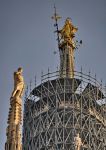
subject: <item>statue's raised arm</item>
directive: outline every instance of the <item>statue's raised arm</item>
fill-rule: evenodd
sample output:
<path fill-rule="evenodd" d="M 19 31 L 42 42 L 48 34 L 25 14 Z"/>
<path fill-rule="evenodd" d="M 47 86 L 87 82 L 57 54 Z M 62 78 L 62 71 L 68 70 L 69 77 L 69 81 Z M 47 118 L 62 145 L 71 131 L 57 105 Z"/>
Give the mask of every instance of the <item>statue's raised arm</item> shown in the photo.
<path fill-rule="evenodd" d="M 22 74 L 23 70 L 22 68 L 17 68 L 19 69 L 15 72 L 14 73 L 14 90 L 13 90 L 11 98 L 17 97 L 21 98 L 23 94 L 25 85 L 24 83 L 24 79 Z"/>

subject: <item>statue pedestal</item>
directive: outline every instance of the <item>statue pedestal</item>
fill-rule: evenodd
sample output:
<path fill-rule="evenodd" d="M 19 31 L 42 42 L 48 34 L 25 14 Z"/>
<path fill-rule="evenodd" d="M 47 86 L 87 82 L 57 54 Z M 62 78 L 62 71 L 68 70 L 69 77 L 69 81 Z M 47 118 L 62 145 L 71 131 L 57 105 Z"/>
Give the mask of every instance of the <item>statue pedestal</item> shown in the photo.
<path fill-rule="evenodd" d="M 18 97 L 13 97 L 15 98 L 11 98 L 10 101 L 10 106 L 8 120 L 8 125 L 6 133 L 7 137 L 7 141 L 5 145 L 5 150 L 22 150 L 21 137 L 21 130 L 20 130 L 22 118 L 22 99 Z"/>

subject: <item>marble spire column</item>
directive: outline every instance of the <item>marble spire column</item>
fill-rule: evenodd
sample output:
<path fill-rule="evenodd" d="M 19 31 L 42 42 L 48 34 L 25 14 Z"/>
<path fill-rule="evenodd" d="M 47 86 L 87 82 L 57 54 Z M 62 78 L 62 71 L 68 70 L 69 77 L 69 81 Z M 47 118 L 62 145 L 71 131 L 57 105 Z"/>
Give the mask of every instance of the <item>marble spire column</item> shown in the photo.
<path fill-rule="evenodd" d="M 21 132 L 22 116 L 22 97 L 24 90 L 24 80 L 22 74 L 23 71 L 22 68 L 17 68 L 19 69 L 15 72 L 14 73 L 14 89 L 11 96 L 10 101 L 10 105 L 8 117 L 8 121 L 7 122 L 8 124 L 6 132 L 7 140 L 5 144 L 5 150 L 22 150 L 22 144 L 21 140 L 22 142 Z"/>

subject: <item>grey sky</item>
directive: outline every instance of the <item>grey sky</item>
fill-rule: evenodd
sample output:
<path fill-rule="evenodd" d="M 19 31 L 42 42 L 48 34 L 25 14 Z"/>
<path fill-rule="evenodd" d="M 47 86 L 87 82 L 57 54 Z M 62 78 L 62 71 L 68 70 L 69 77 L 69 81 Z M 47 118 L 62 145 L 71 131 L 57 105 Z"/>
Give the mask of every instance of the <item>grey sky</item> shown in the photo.
<path fill-rule="evenodd" d="M 33 82 L 34 87 L 34 76 L 36 75 L 38 80 L 37 83 L 39 83 L 40 79 L 40 75 L 42 70 L 46 73 L 49 67 L 51 71 L 55 70 L 58 64 L 59 60 L 59 56 L 53 54 L 53 51 L 57 50 L 57 46 L 56 37 L 53 32 L 55 30 L 53 25 L 54 21 L 50 19 L 53 14 L 53 6 L 55 1 L 58 13 L 63 17 L 59 22 L 59 27 L 62 27 L 66 17 L 71 17 L 73 21 L 73 24 L 78 27 L 77 39 L 82 39 L 83 43 L 79 50 L 75 52 L 76 64 L 76 69 L 79 70 L 82 65 L 84 73 L 88 73 L 89 68 L 94 76 L 96 72 L 98 80 L 103 79 L 104 83 L 106 82 L 106 67 L 105 69 L 106 61 L 106 8 L 106 0 L 0 0 L 0 70 L 1 68 L 0 77 L 0 123 L 0 150 L 4 150 L 4 144 L 6 140 L 5 131 L 7 126 L 7 122 L 9 106 L 9 100 L 11 93 L 13 89 L 13 72 L 20 66 L 22 66 L 24 70 L 24 76 L 26 84 L 29 84 L 30 78 Z"/>

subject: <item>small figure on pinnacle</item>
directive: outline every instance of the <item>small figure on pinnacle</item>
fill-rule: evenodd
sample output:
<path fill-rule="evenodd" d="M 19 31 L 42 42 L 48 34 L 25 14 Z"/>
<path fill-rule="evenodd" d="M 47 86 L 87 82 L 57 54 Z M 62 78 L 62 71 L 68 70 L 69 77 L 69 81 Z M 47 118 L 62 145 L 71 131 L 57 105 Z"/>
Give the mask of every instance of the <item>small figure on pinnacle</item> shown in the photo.
<path fill-rule="evenodd" d="M 74 139 L 75 143 L 75 150 L 80 150 L 81 146 L 82 146 L 82 142 L 80 137 L 79 134 L 79 132 Z"/>
<path fill-rule="evenodd" d="M 21 67 L 19 68 L 18 69 L 15 73 L 14 71 L 14 89 L 12 93 L 11 99 L 13 99 L 15 97 L 16 98 L 17 97 L 21 98 L 23 94 L 25 85 L 24 83 L 24 79 L 22 74 L 23 70 Z"/>

